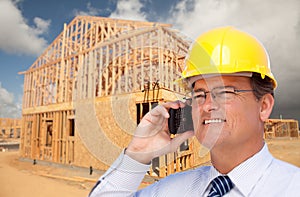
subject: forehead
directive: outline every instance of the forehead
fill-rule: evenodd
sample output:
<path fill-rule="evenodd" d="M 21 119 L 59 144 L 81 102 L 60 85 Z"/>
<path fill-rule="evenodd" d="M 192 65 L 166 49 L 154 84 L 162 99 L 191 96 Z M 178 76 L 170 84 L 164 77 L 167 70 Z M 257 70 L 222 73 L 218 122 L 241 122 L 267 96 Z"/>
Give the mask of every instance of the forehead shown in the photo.
<path fill-rule="evenodd" d="M 217 87 L 227 86 L 240 87 L 250 87 L 250 77 L 231 76 L 214 76 L 216 77 L 211 77 L 197 80 L 194 85 L 194 89 L 198 89 L 200 88 L 207 89 L 211 89 Z"/>

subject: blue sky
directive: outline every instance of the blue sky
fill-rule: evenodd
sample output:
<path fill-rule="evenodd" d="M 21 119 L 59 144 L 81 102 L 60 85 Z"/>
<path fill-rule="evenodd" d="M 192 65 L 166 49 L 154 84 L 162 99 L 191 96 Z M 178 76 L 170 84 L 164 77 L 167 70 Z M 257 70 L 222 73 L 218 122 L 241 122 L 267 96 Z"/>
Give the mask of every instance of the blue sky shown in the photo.
<path fill-rule="evenodd" d="M 20 117 L 23 91 L 23 76 L 18 74 L 18 72 L 27 70 L 35 60 L 62 30 L 64 23 L 68 23 L 77 15 L 89 15 L 116 18 L 169 23 L 189 38 L 193 39 L 202 32 L 218 26 L 233 25 L 254 35 L 266 46 L 270 56 L 273 72 L 279 84 L 275 94 L 276 98 L 276 105 L 272 117 L 277 119 L 281 114 L 283 118 L 292 118 L 300 120 L 300 76 L 300 1 L 296 0 L 222 0 L 105 0 L 91 0 L 87 1 L 71 0 L 50 1 L 40 0 L 0 0 L 0 83 L 0 117 Z"/>

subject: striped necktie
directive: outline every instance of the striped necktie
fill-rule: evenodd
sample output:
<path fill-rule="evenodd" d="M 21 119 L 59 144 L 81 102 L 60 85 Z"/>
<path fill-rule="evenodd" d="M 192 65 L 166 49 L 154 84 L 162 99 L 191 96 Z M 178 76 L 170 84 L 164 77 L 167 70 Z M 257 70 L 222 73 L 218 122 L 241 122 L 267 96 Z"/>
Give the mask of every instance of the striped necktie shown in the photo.
<path fill-rule="evenodd" d="M 220 197 L 224 195 L 228 192 L 233 188 L 233 184 L 229 177 L 227 176 L 219 176 L 217 177 L 210 182 L 211 186 L 212 186 L 210 191 L 208 195 L 208 197 Z"/>

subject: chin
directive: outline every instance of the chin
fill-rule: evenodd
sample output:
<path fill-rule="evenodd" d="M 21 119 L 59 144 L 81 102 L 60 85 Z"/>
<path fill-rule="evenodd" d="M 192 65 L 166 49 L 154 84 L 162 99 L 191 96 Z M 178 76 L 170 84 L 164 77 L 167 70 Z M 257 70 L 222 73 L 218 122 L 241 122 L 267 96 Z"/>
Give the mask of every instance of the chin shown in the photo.
<path fill-rule="evenodd" d="M 204 129 L 205 128 L 200 128 L 204 130 L 201 131 L 200 129 L 196 134 L 196 136 L 200 144 L 210 149 L 215 146 L 221 143 L 221 142 L 226 138 L 224 137 L 229 135 L 228 131 L 226 131 L 222 128 L 224 127 L 211 127 Z"/>

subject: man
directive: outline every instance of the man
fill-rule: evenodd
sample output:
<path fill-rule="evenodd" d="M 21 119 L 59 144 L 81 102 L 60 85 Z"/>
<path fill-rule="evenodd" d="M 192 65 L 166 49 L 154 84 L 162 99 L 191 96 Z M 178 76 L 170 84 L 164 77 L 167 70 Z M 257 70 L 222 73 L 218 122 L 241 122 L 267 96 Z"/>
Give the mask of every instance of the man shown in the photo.
<path fill-rule="evenodd" d="M 300 185 L 300 170 L 296 167 L 272 157 L 263 139 L 264 127 L 264 121 L 270 116 L 274 103 L 273 92 L 277 85 L 276 81 L 270 69 L 269 60 L 266 50 L 255 38 L 248 34 L 231 27 L 223 27 L 209 31 L 198 37 L 187 56 L 185 68 L 182 74 L 182 79 L 188 83 L 191 89 L 191 101 L 194 130 L 179 134 L 171 140 L 166 123 L 169 117 L 168 109 L 183 107 L 189 103 L 175 102 L 163 103 L 146 114 L 137 128 L 131 142 L 110 169 L 101 177 L 91 193 L 90 197 L 101 196 L 222 196 L 297 196 Z M 171 175 L 141 190 L 136 191 L 150 165 L 151 160 L 155 157 L 175 151 L 180 144 L 194 135 L 202 145 L 210 150 L 212 166 L 207 166 Z"/>

